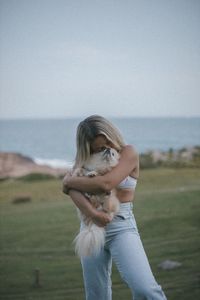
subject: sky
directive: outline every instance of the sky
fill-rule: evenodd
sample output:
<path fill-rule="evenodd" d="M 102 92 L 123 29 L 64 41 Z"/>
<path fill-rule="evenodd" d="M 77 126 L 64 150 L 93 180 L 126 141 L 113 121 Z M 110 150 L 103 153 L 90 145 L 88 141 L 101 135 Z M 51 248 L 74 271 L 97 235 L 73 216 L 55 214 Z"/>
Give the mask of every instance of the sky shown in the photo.
<path fill-rule="evenodd" d="M 0 0 L 0 119 L 25 118 L 61 118 L 85 116 L 95 114 L 118 117 L 127 117 L 200 116 L 200 0 L 192 0 L 86 0 Z"/>

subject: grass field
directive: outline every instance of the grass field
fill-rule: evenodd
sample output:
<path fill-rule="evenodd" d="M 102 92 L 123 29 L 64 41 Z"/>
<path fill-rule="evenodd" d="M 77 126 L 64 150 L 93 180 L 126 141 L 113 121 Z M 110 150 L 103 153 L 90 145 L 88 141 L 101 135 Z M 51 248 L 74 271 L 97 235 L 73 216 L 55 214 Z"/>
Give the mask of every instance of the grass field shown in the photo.
<path fill-rule="evenodd" d="M 37 300 L 84 300 L 84 293 L 81 268 L 79 260 L 74 254 L 72 241 L 79 228 L 79 224 L 75 208 L 69 198 L 61 193 L 61 180 L 53 179 L 36 181 L 8 180 L 0 183 L 1 193 L 0 191 L 1 231 L 0 239 L 1 245 L 0 291 L 2 300 Z M 200 169 L 163 169 L 142 170 L 136 191 L 134 206 L 134 213 L 145 249 L 155 276 L 157 280 L 162 286 L 169 300 L 193 300 L 200 299 L 200 257 L 199 252 L 200 180 Z M 113 300 L 131 299 L 130 291 L 120 278 L 114 265 L 112 278 L 113 284 Z M 178 261 L 182 263 L 181 267 L 167 271 L 158 268 L 158 264 L 167 259 Z M 31 196 L 30 202 L 14 204 L 13 199 L 18 196 L 26 196 Z M 35 269 L 40 269 L 40 287 L 35 286 Z"/>

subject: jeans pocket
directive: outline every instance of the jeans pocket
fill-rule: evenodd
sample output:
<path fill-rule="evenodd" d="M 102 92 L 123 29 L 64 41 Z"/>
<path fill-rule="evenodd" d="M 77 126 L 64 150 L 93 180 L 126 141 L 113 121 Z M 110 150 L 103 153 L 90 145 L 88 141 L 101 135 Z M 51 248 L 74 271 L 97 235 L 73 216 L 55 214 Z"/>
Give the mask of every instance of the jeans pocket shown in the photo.
<path fill-rule="evenodd" d="M 119 220 L 125 220 L 130 218 L 131 216 L 130 212 L 118 212 L 116 216 L 114 217 L 117 218 Z"/>

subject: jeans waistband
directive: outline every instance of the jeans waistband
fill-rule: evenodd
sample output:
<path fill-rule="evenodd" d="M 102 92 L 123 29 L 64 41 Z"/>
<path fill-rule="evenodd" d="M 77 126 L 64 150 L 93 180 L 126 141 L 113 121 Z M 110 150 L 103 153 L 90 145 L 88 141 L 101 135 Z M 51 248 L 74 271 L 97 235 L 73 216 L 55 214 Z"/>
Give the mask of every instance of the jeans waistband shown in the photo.
<path fill-rule="evenodd" d="M 133 207 L 133 203 L 131 202 L 127 202 L 123 203 L 120 203 L 120 210 L 123 209 L 132 209 Z"/>
<path fill-rule="evenodd" d="M 131 202 L 127 202 L 125 203 L 120 203 L 119 210 L 117 213 L 118 214 L 123 213 L 121 214 L 126 213 L 126 214 L 129 213 L 129 215 L 132 211 L 133 207 L 133 203 Z"/>

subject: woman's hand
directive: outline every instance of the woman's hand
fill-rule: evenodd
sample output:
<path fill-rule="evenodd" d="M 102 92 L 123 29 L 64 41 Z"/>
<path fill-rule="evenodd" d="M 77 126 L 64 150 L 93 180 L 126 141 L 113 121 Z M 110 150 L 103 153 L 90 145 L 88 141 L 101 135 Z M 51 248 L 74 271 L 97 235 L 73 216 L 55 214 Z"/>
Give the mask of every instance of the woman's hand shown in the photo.
<path fill-rule="evenodd" d="M 99 211 L 95 209 L 95 210 L 91 217 L 92 221 L 98 226 L 100 227 L 104 227 L 109 223 L 110 223 L 112 219 L 109 215 L 109 214 L 102 211 Z"/>
<path fill-rule="evenodd" d="M 112 219 L 108 214 L 102 211 L 99 211 L 94 207 L 92 205 L 84 195 L 78 191 L 71 189 L 70 188 L 69 195 L 74 203 L 80 210 L 85 217 L 87 222 L 90 222 L 90 220 L 98 226 L 101 227 L 105 227 Z"/>
<path fill-rule="evenodd" d="M 70 185 L 70 181 L 72 174 L 71 176 L 71 172 L 68 172 L 63 179 L 63 193 L 68 194 L 69 194 Z"/>

